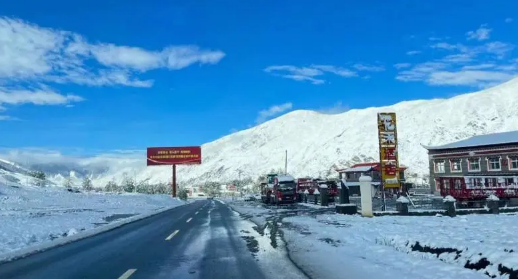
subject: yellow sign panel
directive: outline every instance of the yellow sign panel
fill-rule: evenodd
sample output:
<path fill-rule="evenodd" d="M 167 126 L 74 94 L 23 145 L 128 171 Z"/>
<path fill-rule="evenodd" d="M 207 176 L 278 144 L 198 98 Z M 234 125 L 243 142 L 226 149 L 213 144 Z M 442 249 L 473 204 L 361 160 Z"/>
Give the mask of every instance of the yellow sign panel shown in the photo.
<path fill-rule="evenodd" d="M 399 173 L 399 168 L 397 142 L 397 130 L 396 113 L 378 113 L 378 130 L 380 154 L 380 167 L 382 183 L 384 188 L 400 188 Z"/>

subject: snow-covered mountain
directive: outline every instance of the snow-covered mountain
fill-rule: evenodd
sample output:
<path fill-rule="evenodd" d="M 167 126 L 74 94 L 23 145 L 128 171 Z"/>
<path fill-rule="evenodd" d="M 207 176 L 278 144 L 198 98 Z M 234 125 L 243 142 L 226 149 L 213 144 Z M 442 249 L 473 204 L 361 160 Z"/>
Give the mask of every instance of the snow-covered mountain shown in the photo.
<path fill-rule="evenodd" d="M 400 162 L 409 167 L 409 172 L 424 176 L 428 171 L 427 152 L 421 145 L 438 145 L 481 134 L 518 130 L 518 77 L 506 83 L 479 92 L 459 95 L 448 99 L 442 99 L 407 101 L 390 106 L 351 110 L 340 114 L 324 114 L 313 111 L 299 110 L 291 112 L 255 127 L 234 133 L 202 146 L 203 164 L 196 166 L 182 166 L 178 168 L 178 180 L 195 184 L 206 181 L 226 181 L 240 177 L 250 177 L 255 178 L 271 170 L 284 168 L 285 149 L 288 151 L 288 172 L 295 176 L 336 176 L 334 169 L 365 161 L 378 161 L 378 144 L 376 120 L 378 112 L 396 112 L 397 116 Z M 137 157 L 101 157 L 77 159 L 78 173 L 85 173 L 84 169 L 92 169 L 93 183 L 103 185 L 113 179 L 120 181 L 122 174 L 126 173 L 139 179 L 151 178 L 151 182 L 170 181 L 171 174 L 170 167 L 146 167 L 145 156 L 143 152 Z M 40 164 L 40 169 L 45 167 Z"/>

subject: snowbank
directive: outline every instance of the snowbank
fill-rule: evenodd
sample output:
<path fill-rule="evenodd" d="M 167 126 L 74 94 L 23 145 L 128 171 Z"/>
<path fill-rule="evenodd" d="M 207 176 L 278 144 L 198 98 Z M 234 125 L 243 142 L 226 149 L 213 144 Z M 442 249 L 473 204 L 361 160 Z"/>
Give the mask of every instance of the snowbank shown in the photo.
<path fill-rule="evenodd" d="M 6 255 L 22 249 L 26 250 L 39 245 L 52 244 L 60 239 L 79 235 L 97 228 L 128 220 L 136 219 L 142 215 L 155 213 L 184 204 L 184 202 L 166 195 L 118 194 L 94 193 L 71 193 L 62 188 L 21 187 L 17 188 L 0 185 L 0 222 L 2 226 L 0 232 L 0 261 Z"/>

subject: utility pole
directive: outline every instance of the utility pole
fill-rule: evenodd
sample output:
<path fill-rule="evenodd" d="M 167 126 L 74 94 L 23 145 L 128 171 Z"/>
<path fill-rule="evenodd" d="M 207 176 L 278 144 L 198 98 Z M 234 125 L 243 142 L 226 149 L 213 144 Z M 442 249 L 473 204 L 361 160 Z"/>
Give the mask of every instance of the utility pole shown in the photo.
<path fill-rule="evenodd" d="M 242 170 L 238 169 L 238 178 L 239 176 L 237 184 L 239 185 L 235 185 L 238 189 L 240 192 L 242 198 L 243 192 L 242 194 L 241 181 L 241 176 Z"/>
<path fill-rule="evenodd" d="M 285 154 L 285 173 L 287 176 L 287 152 L 288 152 L 286 149 Z"/>
<path fill-rule="evenodd" d="M 26 187 L 30 186 L 29 185 L 29 179 L 30 171 L 28 169 L 28 157 L 26 157 L 26 162 L 25 167 L 28 171 L 28 173 L 26 175 Z"/>

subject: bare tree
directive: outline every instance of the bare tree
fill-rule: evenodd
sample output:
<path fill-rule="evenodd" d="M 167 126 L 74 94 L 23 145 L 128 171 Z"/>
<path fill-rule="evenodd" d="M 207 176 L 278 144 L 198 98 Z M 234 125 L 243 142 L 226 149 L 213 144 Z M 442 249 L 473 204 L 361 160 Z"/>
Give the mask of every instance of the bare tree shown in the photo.
<path fill-rule="evenodd" d="M 83 178 L 82 187 L 85 191 L 91 191 L 93 190 L 93 186 L 91 180 L 88 176 L 86 176 Z"/>

